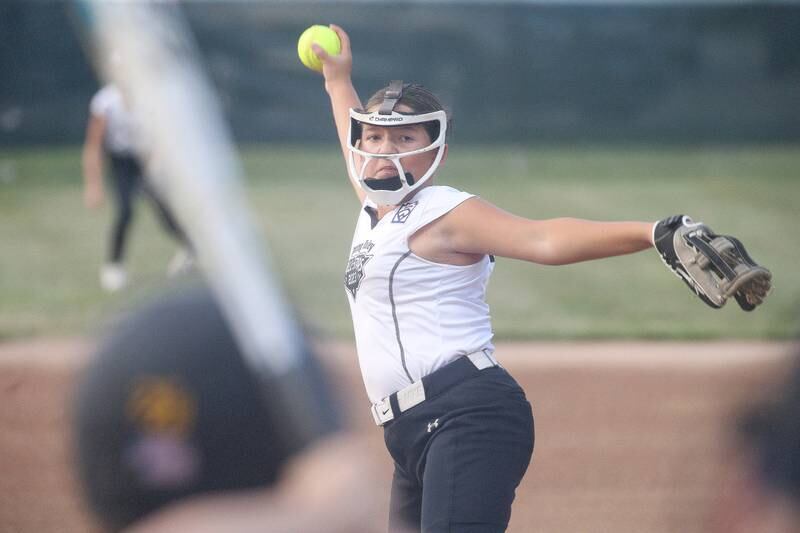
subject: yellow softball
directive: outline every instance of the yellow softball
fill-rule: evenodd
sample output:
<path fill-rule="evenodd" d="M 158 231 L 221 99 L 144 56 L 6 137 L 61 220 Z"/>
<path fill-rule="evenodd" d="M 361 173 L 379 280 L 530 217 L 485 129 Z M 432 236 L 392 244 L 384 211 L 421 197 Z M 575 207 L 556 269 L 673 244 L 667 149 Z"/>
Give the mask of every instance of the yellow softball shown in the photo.
<path fill-rule="evenodd" d="M 322 62 L 313 51 L 311 46 L 314 42 L 324 49 L 329 55 L 338 55 L 341 50 L 341 43 L 339 37 L 333 30 L 326 26 L 320 25 L 313 25 L 304 31 L 301 35 L 298 42 L 298 55 L 302 63 L 308 68 L 318 72 L 322 72 Z"/>

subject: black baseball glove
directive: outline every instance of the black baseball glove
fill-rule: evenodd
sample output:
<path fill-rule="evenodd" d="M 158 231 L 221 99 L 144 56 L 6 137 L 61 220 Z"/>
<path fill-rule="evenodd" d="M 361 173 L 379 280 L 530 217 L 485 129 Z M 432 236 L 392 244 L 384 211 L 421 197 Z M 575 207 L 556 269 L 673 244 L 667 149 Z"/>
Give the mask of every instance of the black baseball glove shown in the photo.
<path fill-rule="evenodd" d="M 771 288 L 771 274 L 769 270 L 759 265 L 750 257 L 742 243 L 732 236 L 718 235 L 706 225 L 694 222 L 686 215 L 675 215 L 657 222 L 653 229 L 653 239 L 657 250 L 666 266 L 685 282 L 693 292 L 712 308 L 721 308 L 732 295 L 743 310 L 750 311 L 763 302 Z"/>

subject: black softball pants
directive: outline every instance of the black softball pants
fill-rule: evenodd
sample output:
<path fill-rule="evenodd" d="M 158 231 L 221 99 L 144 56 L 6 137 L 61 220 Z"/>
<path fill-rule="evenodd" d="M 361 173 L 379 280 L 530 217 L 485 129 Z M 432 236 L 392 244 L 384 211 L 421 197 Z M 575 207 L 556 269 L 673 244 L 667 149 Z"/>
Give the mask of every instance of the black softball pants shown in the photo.
<path fill-rule="evenodd" d="M 150 200 L 159 219 L 166 232 L 182 244 L 187 244 L 184 234 L 168 208 L 144 178 L 140 164 L 135 157 L 128 155 L 110 154 L 110 159 L 116 211 L 111 233 L 111 240 L 108 260 L 113 263 L 123 262 L 126 241 L 133 218 L 133 202 L 139 190 Z"/>
<path fill-rule="evenodd" d="M 384 439 L 395 465 L 391 491 L 389 529 L 393 531 L 484 533 L 505 531 L 509 522 L 515 491 L 528 467 L 533 452 L 534 434 L 532 410 L 522 389 L 506 370 L 499 366 L 486 369 L 412 408 L 384 426 Z"/>

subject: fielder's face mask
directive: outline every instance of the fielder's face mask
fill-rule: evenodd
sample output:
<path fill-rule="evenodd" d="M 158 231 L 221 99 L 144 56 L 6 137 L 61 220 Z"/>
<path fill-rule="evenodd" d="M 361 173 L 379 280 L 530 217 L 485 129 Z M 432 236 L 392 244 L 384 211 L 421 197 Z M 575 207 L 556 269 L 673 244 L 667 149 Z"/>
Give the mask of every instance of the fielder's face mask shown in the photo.
<path fill-rule="evenodd" d="M 352 177 L 366 193 L 367 197 L 378 205 L 397 205 L 412 192 L 419 188 L 434 174 L 440 163 L 445 150 L 447 119 L 446 112 L 442 110 L 421 114 L 404 114 L 393 110 L 402 96 L 403 81 L 392 81 L 378 110 L 374 113 L 350 108 L 350 116 L 348 169 Z M 430 145 L 406 152 L 382 154 L 367 152 L 360 149 L 362 128 L 365 124 L 383 127 L 392 127 L 422 124 L 426 126 L 427 131 L 436 133 Z M 434 150 L 438 150 L 434 160 L 429 169 L 421 176 L 414 176 L 403 169 L 400 159 Z M 398 175 L 387 178 L 373 179 L 365 175 L 368 164 L 372 159 L 389 159 L 397 169 Z M 355 155 L 360 155 L 363 161 L 358 169 L 356 164 Z M 434 128 L 427 127 L 433 122 Z"/>

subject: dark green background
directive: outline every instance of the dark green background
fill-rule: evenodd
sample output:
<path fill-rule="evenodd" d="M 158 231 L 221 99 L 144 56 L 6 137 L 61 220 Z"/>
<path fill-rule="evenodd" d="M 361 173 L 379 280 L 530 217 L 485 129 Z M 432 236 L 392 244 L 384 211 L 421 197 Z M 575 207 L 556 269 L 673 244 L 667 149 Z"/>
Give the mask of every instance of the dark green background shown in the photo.
<path fill-rule="evenodd" d="M 187 2 L 182 5 L 199 42 L 238 140 L 250 142 L 335 141 L 320 77 L 304 68 L 296 57 L 296 40 L 303 29 L 314 23 L 339 23 L 352 34 L 356 60 L 354 80 L 363 97 L 394 78 L 423 83 L 444 97 L 455 113 L 454 141 L 490 143 L 633 141 L 684 143 L 705 142 L 768 142 L 800 139 L 800 3 L 695 3 L 613 4 L 414 2 L 224 2 Z M 79 143 L 85 125 L 88 100 L 98 85 L 85 59 L 67 2 L 1 1 L 0 12 L 0 145 Z"/>

